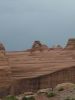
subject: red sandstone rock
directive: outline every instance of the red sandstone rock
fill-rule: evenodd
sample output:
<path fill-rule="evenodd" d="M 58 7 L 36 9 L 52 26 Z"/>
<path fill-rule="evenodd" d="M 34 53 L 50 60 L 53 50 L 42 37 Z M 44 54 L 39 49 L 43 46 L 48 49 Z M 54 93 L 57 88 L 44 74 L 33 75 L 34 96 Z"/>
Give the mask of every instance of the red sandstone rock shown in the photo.
<path fill-rule="evenodd" d="M 73 39 L 74 38 L 70 39 L 69 39 L 67 44 L 66 49 L 71 49 L 69 50 L 73 49 L 71 50 L 75 49 L 75 38 Z"/>
<path fill-rule="evenodd" d="M 58 83 L 60 83 L 66 81 L 73 81 L 74 79 L 75 74 L 75 70 L 74 68 L 70 69 L 71 67 L 75 66 L 75 51 L 71 49 L 72 50 L 66 50 L 58 46 L 58 49 L 54 49 L 48 50 L 48 48 L 47 46 L 42 44 L 38 41 L 35 41 L 32 47 L 33 48 L 28 51 L 12 52 L 7 52 L 5 51 L 5 55 L 3 56 L 2 57 L 0 53 L 0 94 L 3 93 L 5 93 L 6 95 L 8 89 L 10 88 L 11 90 L 11 93 L 18 94 L 22 92 L 29 91 L 27 92 L 35 90 L 42 88 L 47 88 L 51 86 L 53 87 L 54 86 Z M 70 49 L 70 47 L 68 48 L 68 45 L 75 45 L 74 44 L 73 42 L 69 42 L 66 48 L 68 49 Z M 31 51 L 35 51 L 35 53 L 32 53 L 31 57 L 30 54 Z M 1 47 L 0 51 L 4 51 L 4 49 Z M 46 50 L 47 48 L 47 51 L 45 52 L 42 51 Z M 37 52 L 36 54 L 36 51 L 40 51 L 42 52 Z M 4 92 L 2 92 L 2 87 L 3 89 Z M 69 40 L 72 41 L 72 40 L 73 39 Z M 71 46 L 73 47 L 75 46 Z M 10 87 L 11 85 L 11 88 Z"/>
<path fill-rule="evenodd" d="M 0 44 L 0 96 L 5 95 L 10 93 L 9 87 L 12 85 L 10 85 L 11 83 L 11 66 L 10 68 L 9 63 L 8 56 L 6 56 L 5 52 L 6 54 L 5 49 L 3 45 L 4 44 Z"/>
<path fill-rule="evenodd" d="M 33 45 L 32 46 L 31 52 L 37 51 L 41 51 L 48 50 L 48 46 L 43 44 L 39 41 L 34 41 Z"/>

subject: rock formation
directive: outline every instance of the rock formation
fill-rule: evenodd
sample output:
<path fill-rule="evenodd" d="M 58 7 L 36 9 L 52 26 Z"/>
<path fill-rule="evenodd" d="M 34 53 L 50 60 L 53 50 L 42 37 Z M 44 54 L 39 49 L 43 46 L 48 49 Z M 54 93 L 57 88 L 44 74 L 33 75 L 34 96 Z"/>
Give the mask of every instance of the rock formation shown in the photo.
<path fill-rule="evenodd" d="M 8 58 L 5 54 L 5 49 L 2 43 L 0 45 L 0 96 L 5 95 L 9 93 L 10 82 L 11 80 L 10 81 L 11 77 L 10 79 L 11 75 L 11 70 L 10 70 Z"/>
<path fill-rule="evenodd" d="M 1 42 L 0 45 L 0 57 L 3 57 L 5 54 L 5 48 L 3 44 Z"/>
<path fill-rule="evenodd" d="M 34 42 L 31 49 L 30 50 L 31 52 L 40 51 L 40 52 L 46 50 L 48 50 L 48 46 L 43 44 L 39 41 L 34 41 Z"/>
<path fill-rule="evenodd" d="M 6 52 L 4 47 L 1 43 L 0 52 L 4 51 L 5 53 L 5 55 L 4 56 L 0 55 L 0 96 L 9 94 L 19 94 L 27 91 L 28 92 L 37 90 L 41 88 L 47 88 L 52 87 L 59 83 L 70 81 L 75 82 L 74 80 L 75 78 L 75 52 L 74 48 L 75 44 L 75 40 L 74 39 L 70 39 L 65 49 L 59 46 L 56 47 L 59 49 L 50 49 L 45 45 L 44 45 L 39 41 L 35 41 L 33 44 L 31 49 L 27 51 L 23 51 L 15 52 L 17 51 Z M 35 51 L 39 51 L 39 52 L 34 54 Z M 32 54 L 30 57 L 30 53 L 32 52 Z M 46 52 L 43 51 L 47 50 L 46 51 Z"/>
<path fill-rule="evenodd" d="M 67 44 L 66 49 L 67 49 L 71 50 L 72 48 L 72 50 L 75 49 L 75 38 L 71 38 L 73 39 L 69 39 Z"/>

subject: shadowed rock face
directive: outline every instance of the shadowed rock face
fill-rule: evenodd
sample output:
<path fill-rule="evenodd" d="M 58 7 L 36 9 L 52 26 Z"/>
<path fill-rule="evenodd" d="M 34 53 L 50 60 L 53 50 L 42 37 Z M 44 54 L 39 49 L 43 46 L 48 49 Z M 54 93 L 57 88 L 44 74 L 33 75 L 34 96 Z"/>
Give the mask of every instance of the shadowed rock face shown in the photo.
<path fill-rule="evenodd" d="M 75 49 L 75 38 L 73 39 L 69 39 L 67 44 L 66 49 Z"/>
<path fill-rule="evenodd" d="M 66 74 L 66 76 L 65 80 L 68 81 L 73 81 L 74 78 L 75 68 L 69 69 L 69 72 L 68 69 L 66 73 L 65 69 L 63 72 L 59 70 L 61 70 L 67 68 L 67 69 L 73 66 L 75 66 L 75 50 L 73 49 L 75 44 L 73 43 L 74 41 L 74 39 L 70 39 L 68 42 L 67 47 L 66 45 L 66 50 L 61 47 L 62 46 L 58 46 L 55 48 L 51 49 L 41 43 L 39 42 L 41 41 L 35 41 L 33 44 L 31 49 L 27 51 L 21 51 L 15 52 L 17 51 L 11 52 L 6 52 L 5 49 L 4 50 L 2 46 L 0 50 L 0 96 L 8 94 L 8 92 L 12 94 L 18 94 L 23 92 L 36 90 L 38 89 L 47 87 L 52 86 L 52 88 L 55 84 L 59 83 L 64 82 L 64 78 Z M 55 80 L 55 76 L 57 75 L 58 79 L 57 81 L 57 77 Z M 5 52 L 5 55 L 2 56 L 3 52 Z M 59 71 L 59 75 L 58 73 L 56 74 L 57 71 Z M 36 52 L 34 51 L 42 51 L 40 52 Z M 71 74 L 72 72 L 74 74 Z M 46 75 L 50 74 L 49 75 L 49 76 Z M 46 53 L 45 51 L 46 49 Z M 31 53 L 32 51 L 32 55 Z M 71 73 L 70 72 L 71 69 Z"/>

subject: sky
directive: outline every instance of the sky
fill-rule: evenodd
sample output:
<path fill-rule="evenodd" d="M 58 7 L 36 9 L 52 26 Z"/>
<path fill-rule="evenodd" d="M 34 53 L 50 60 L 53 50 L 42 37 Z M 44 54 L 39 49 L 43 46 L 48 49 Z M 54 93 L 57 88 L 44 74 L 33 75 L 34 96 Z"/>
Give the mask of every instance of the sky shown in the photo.
<path fill-rule="evenodd" d="M 75 38 L 75 0 L 0 0 L 0 42 L 2 42 L 7 50 L 11 51 L 20 50 L 25 50 L 29 48 L 31 48 L 33 41 L 38 40 L 42 42 L 43 44 L 47 44 L 50 48 L 53 45 L 59 44 L 63 46 L 66 45 L 67 40 L 70 38 Z"/>

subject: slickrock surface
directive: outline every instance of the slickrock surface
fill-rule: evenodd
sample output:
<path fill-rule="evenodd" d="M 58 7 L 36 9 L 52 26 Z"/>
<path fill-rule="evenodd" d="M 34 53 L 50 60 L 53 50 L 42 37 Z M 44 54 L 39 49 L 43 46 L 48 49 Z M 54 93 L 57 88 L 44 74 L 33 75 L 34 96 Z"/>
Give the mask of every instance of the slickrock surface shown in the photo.
<path fill-rule="evenodd" d="M 51 73 L 57 70 L 59 70 L 66 67 L 74 66 L 75 64 L 75 51 L 71 51 L 59 50 L 55 51 L 57 50 L 49 50 L 51 51 L 41 52 L 36 52 L 32 54 L 29 52 L 16 52 L 8 53 L 10 65 L 12 70 L 12 74 L 14 78 L 23 78 L 23 77 L 27 78 L 36 77 L 40 75 Z"/>
<path fill-rule="evenodd" d="M 70 39 L 66 47 L 64 48 L 60 47 L 62 46 L 57 46 L 57 48 L 48 48 L 48 46 L 41 44 L 40 41 L 35 41 L 31 49 L 30 49 L 26 51 L 22 51 L 6 52 L 4 46 L 1 44 L 2 47 L 0 47 L 0 88 L 5 88 L 10 87 L 10 83 L 12 87 L 12 84 L 16 85 L 15 84 L 16 80 L 27 79 L 34 78 L 38 77 L 42 75 L 46 75 L 57 71 L 60 70 L 74 66 L 75 66 L 75 39 Z M 12 89 L 9 91 L 13 91 Z M 2 91 L 1 89 L 0 91 Z"/>

